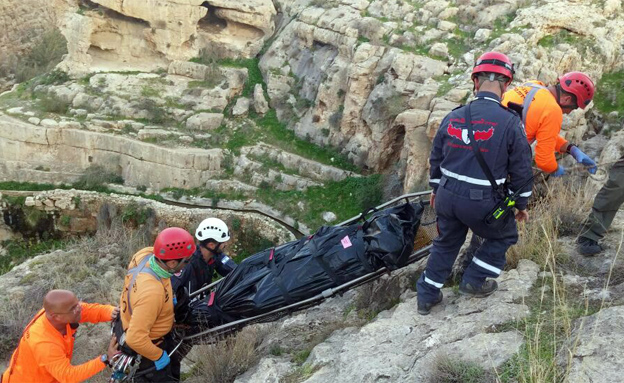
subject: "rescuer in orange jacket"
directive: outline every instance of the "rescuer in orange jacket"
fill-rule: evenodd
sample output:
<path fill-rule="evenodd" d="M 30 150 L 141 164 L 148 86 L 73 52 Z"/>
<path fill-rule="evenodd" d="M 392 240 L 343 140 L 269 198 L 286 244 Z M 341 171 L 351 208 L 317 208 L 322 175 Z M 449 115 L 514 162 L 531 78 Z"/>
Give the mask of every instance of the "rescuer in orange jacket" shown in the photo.
<path fill-rule="evenodd" d="M 516 104 L 522 106 L 522 118 L 529 143 L 537 142 L 535 150 L 535 162 L 538 168 L 559 177 L 565 173 L 565 169 L 556 162 L 555 152 L 571 154 L 577 162 L 585 165 L 593 175 L 596 171 L 596 163 L 578 148 L 559 135 L 564 114 L 568 114 L 578 108 L 584 109 L 593 99 L 594 91 L 594 85 L 591 79 L 585 74 L 581 72 L 569 72 L 560 77 L 558 84 L 548 86 L 538 81 L 531 81 L 508 91 L 503 95 L 502 104 L 506 106 L 510 104 Z"/>
<path fill-rule="evenodd" d="M 169 355 L 172 348 L 170 333 L 174 323 L 174 298 L 170 277 L 184 268 L 196 248 L 193 237 L 184 229 L 174 227 L 163 230 L 157 237 L 153 247 L 144 248 L 134 255 L 129 265 L 120 300 L 122 329 L 125 333 L 125 345 L 142 356 L 134 381 L 161 382 L 179 381 L 179 371 L 175 370 L 179 363 L 173 367 Z"/>
<path fill-rule="evenodd" d="M 119 309 L 112 306 L 80 302 L 72 292 L 65 290 L 52 290 L 45 295 L 43 309 L 39 311 L 26 327 L 18 346 L 12 356 L 9 366 L 2 376 L 2 383 L 77 383 L 88 379 L 103 370 L 117 350 L 116 338 L 112 338 L 106 353 L 80 365 L 75 366 L 71 364 L 75 335 L 80 322 L 96 323 L 111 321 L 119 315 Z"/>

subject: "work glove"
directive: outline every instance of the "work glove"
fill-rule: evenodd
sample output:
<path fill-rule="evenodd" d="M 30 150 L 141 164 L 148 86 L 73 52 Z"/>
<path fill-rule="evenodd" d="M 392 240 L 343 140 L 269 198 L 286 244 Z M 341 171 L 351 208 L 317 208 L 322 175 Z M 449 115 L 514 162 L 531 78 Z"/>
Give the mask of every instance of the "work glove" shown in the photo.
<path fill-rule="evenodd" d="M 572 146 L 570 150 L 570 154 L 574 157 L 577 162 L 580 163 L 588 168 L 588 172 L 592 174 L 596 174 L 597 167 L 595 161 L 594 161 L 576 146 Z"/>
<path fill-rule="evenodd" d="M 157 370 L 161 370 L 167 366 L 170 362 L 170 359 L 166 351 L 165 352 L 164 350 L 162 355 L 158 360 L 154 361 L 154 362 L 156 369 Z"/>
<path fill-rule="evenodd" d="M 565 173 L 565 169 L 563 166 L 559 165 L 556 171 L 550 174 L 554 177 L 559 177 L 564 175 Z"/>

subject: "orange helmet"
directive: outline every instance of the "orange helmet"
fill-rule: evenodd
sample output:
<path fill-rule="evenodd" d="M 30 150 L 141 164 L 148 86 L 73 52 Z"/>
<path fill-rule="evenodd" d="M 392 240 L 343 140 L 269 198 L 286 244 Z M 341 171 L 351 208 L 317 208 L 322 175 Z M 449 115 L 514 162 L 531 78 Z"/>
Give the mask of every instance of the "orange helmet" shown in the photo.
<path fill-rule="evenodd" d="M 576 98 L 577 104 L 579 108 L 584 109 L 593 99 L 595 88 L 594 84 L 590 78 L 585 73 L 574 71 L 565 74 L 558 78 L 561 89 L 568 93 L 573 94 Z"/>
<path fill-rule="evenodd" d="M 491 51 L 493 52 L 486 52 L 478 58 L 473 68 L 472 75 L 473 79 L 478 73 L 485 72 L 502 74 L 512 80 L 515 72 L 514 66 L 509 57 L 502 53 Z"/>
<path fill-rule="evenodd" d="M 170 260 L 176 260 L 186 258 L 192 255 L 196 248 L 193 237 L 184 229 L 176 227 L 172 227 L 164 230 L 158 235 L 154 243 L 154 254 L 156 258 L 167 261 Z"/>

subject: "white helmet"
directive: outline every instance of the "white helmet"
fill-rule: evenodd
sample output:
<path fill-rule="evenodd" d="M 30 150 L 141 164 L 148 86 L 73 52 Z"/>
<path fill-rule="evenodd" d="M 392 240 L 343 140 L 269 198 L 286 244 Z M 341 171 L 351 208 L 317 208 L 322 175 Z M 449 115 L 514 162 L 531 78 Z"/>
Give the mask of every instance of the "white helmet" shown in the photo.
<path fill-rule="evenodd" d="M 203 241 L 211 239 L 217 242 L 222 243 L 227 241 L 230 239 L 229 230 L 225 222 L 220 219 L 216 218 L 207 218 L 201 222 L 196 230 L 195 236 L 199 241 Z"/>

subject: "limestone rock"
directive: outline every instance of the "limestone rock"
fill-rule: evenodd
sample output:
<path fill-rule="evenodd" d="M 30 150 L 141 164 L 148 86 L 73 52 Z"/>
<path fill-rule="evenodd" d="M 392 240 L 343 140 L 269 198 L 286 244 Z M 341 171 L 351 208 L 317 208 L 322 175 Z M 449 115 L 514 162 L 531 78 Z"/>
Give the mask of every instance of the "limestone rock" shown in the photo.
<path fill-rule="evenodd" d="M 491 34 L 492 31 L 489 29 L 481 28 L 477 30 L 474 37 L 475 41 L 482 42 L 487 40 Z"/>
<path fill-rule="evenodd" d="M 433 56 L 441 57 L 446 58 L 449 54 L 447 45 L 444 43 L 436 43 L 431 46 L 431 47 L 429 51 L 429 54 Z"/>
<path fill-rule="evenodd" d="M 324 212 L 322 215 L 323 220 L 328 223 L 334 222 L 337 218 L 336 214 L 332 212 Z"/>
<path fill-rule="evenodd" d="M 28 117 L 28 122 L 34 125 L 40 125 L 38 124 L 42 121 L 39 118 L 35 117 L 30 117 L 29 119 Z"/>
<path fill-rule="evenodd" d="M 624 367 L 624 348 L 619 340 L 624 332 L 624 306 L 605 308 L 595 314 L 585 318 L 577 319 L 574 324 L 574 329 L 570 338 L 571 342 L 562 349 L 559 358 L 559 364 L 569 372 L 567 381 L 571 383 L 592 382 L 615 382 L 621 380 L 621 372 Z"/>
<path fill-rule="evenodd" d="M 223 57 L 252 57 L 260 51 L 264 41 L 274 32 L 276 10 L 271 0 L 251 0 L 243 2 L 190 0 L 178 2 L 155 0 L 148 3 L 134 0 L 93 0 L 101 9 L 110 11 L 104 13 L 91 10 L 76 13 L 76 9 L 68 10 L 59 21 L 61 29 L 68 38 L 68 54 L 60 67 L 73 74 L 83 73 L 88 69 L 98 68 L 109 69 L 112 62 L 116 69 L 126 69 L 153 70 L 167 67 L 172 60 L 186 61 L 199 55 L 201 49 L 208 49 Z"/>
<path fill-rule="evenodd" d="M 29 124 L 4 115 L 0 115 L 0 161 L 3 165 L 2 176 L 12 179 L 35 182 L 74 182 L 81 173 L 92 163 L 106 164 L 116 170 L 124 179 L 126 184 L 130 186 L 148 185 L 155 190 L 166 187 L 182 187 L 189 188 L 203 186 L 206 181 L 221 173 L 222 149 L 174 149 L 157 146 L 121 136 L 76 129 L 46 128 Z M 33 169 L 42 163 L 47 163 L 51 172 L 41 172 Z M 154 129 L 145 129 L 143 138 L 153 134 Z M 164 135 L 181 133 L 164 131 Z"/>
<path fill-rule="evenodd" d="M 187 128 L 194 130 L 212 130 L 218 128 L 221 124 L 224 118 L 223 114 L 219 113 L 199 113 L 192 116 L 187 119 L 186 124 Z"/>
<path fill-rule="evenodd" d="M 269 110 L 269 106 L 264 96 L 264 92 L 261 84 L 256 84 L 254 88 L 253 101 L 253 106 L 256 113 L 261 114 L 265 114 Z"/>
<path fill-rule="evenodd" d="M 243 116 L 247 114 L 249 110 L 250 104 L 250 99 L 249 99 L 245 97 L 241 97 L 239 98 L 238 98 L 235 105 L 232 110 L 232 115 L 235 116 Z"/>
<path fill-rule="evenodd" d="M 48 128 L 53 128 L 58 126 L 58 122 L 52 119 L 44 119 L 40 121 L 40 125 L 43 127 Z"/>

